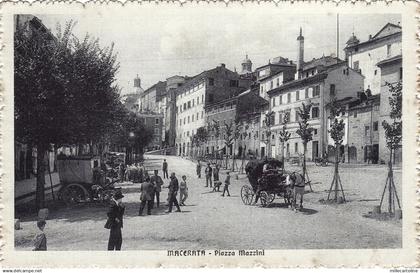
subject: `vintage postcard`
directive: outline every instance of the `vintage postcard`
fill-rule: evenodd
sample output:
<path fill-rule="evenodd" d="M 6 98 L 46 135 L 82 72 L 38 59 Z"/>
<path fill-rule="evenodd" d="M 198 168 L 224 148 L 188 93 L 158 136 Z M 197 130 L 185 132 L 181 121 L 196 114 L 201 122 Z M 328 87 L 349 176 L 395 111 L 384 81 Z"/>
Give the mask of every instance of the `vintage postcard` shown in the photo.
<path fill-rule="evenodd" d="M 1 132 L 2 175 L 1 180 L 1 263 L 5 268 L 42 267 L 254 267 L 418 267 L 417 248 L 417 104 L 417 4 L 412 1 L 338 3 L 322 2 L 197 2 L 118 3 L 1 3 L 1 81 L 2 85 Z"/>

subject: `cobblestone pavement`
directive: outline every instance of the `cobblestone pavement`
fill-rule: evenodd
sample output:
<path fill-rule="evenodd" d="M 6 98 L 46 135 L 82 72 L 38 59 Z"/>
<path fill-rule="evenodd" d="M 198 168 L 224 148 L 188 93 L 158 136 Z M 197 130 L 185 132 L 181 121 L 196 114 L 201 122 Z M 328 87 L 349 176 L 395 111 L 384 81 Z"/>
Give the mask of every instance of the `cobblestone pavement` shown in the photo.
<path fill-rule="evenodd" d="M 185 159 L 171 156 L 147 156 L 146 166 L 149 170 L 160 169 L 164 157 L 169 162 L 169 172 L 176 172 L 179 179 L 184 174 L 188 177 L 189 197 L 181 213 L 165 214 L 166 206 L 154 209 L 151 216 L 137 217 L 139 202 L 139 184 L 122 183 L 126 212 L 123 233 L 123 250 L 172 249 L 251 249 L 259 248 L 274 249 L 355 248 L 395 248 L 402 246 L 402 221 L 380 221 L 364 217 L 379 201 L 387 175 L 386 166 L 342 166 L 340 173 L 348 202 L 340 205 L 325 205 L 318 201 L 325 198 L 332 179 L 333 166 L 319 167 L 309 164 L 309 173 L 314 192 L 305 195 L 304 210 L 296 213 L 286 206 L 282 199 L 276 199 L 271 206 L 265 208 L 258 206 L 248 206 L 243 204 L 240 195 L 240 190 L 243 185 L 248 183 L 244 174 L 239 174 L 239 180 L 232 174 L 231 197 L 222 197 L 220 193 L 216 193 L 205 187 L 205 178 L 197 179 L 195 173 L 195 163 Z M 104 229 L 107 208 L 96 203 L 73 208 L 61 208 L 51 211 L 46 230 L 49 250 L 106 250 L 109 230 Z M 22 221 L 22 230 L 15 231 L 15 245 L 17 249 L 31 250 L 31 240 L 36 229 L 35 217 L 24 217 Z M 399 192 L 401 192 L 401 171 L 396 170 L 395 179 Z M 164 189 L 160 195 L 164 204 L 168 190 Z M 286 166 L 287 170 L 300 169 L 296 166 Z M 220 176 L 224 180 L 226 171 L 222 170 Z M 169 180 L 165 179 L 164 183 L 168 186 Z"/>

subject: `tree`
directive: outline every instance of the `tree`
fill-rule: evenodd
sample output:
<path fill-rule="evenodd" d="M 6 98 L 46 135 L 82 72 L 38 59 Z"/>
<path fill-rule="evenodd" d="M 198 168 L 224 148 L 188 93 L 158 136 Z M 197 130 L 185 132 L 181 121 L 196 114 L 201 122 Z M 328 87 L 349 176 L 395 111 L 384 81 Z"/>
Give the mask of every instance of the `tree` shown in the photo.
<path fill-rule="evenodd" d="M 342 118 L 339 118 L 343 111 L 339 104 L 334 99 L 330 104 L 330 114 L 329 118 L 330 122 L 330 128 L 328 131 L 331 137 L 334 141 L 335 149 L 335 163 L 333 180 L 332 180 L 328 195 L 327 200 L 330 200 L 330 195 L 334 190 L 334 202 L 338 203 L 340 201 L 338 196 L 341 189 L 342 197 L 344 202 L 346 201 L 345 196 L 342 185 L 338 167 L 339 165 L 339 159 L 340 147 L 343 141 L 345 124 Z"/>
<path fill-rule="evenodd" d="M 207 143 L 208 139 L 208 132 L 206 128 L 206 127 L 203 126 L 198 128 L 196 133 L 195 136 L 196 139 L 195 140 L 198 145 L 199 148 L 202 144 Z"/>
<path fill-rule="evenodd" d="M 245 143 L 242 147 L 242 158 L 241 162 L 240 173 L 243 173 L 245 166 L 245 160 L 247 147 Z M 248 132 L 249 128 L 249 125 L 247 124 L 244 125 L 246 126 L 242 125 L 242 138 L 243 140 L 250 139 Z"/>
<path fill-rule="evenodd" d="M 393 156 L 395 155 L 395 151 L 400 148 L 400 144 L 402 139 L 402 119 L 401 121 L 402 113 L 402 82 L 400 81 L 394 84 L 390 83 L 386 83 L 387 86 L 391 95 L 389 98 L 390 112 L 391 123 L 383 119 L 382 125 L 384 129 L 387 147 L 390 152 L 388 164 L 388 173 L 386 181 L 379 206 L 381 209 L 386 190 L 388 187 L 388 211 L 391 215 L 395 213 L 395 198 L 397 201 L 399 209 L 401 209 L 400 203 L 396 188 L 394 183 L 393 172 Z"/>
<path fill-rule="evenodd" d="M 232 137 L 233 139 L 233 151 L 232 168 L 232 172 L 235 171 L 235 167 L 236 163 L 235 159 L 235 154 L 237 139 L 241 136 L 242 124 L 238 121 L 240 120 L 235 120 L 234 124 Z"/>
<path fill-rule="evenodd" d="M 226 162 L 225 166 L 227 170 L 228 166 L 228 159 L 227 150 L 229 146 L 230 148 L 233 143 L 233 139 L 234 127 L 233 129 L 234 124 L 231 120 L 229 123 L 224 122 L 224 136 L 223 134 L 224 139 L 226 155 Z"/>
<path fill-rule="evenodd" d="M 105 141 L 109 136 L 109 132 L 116 122 L 119 112 L 114 110 L 118 107 L 119 100 L 118 87 L 114 85 L 115 75 L 119 67 L 112 46 L 107 48 L 100 48 L 98 42 L 88 36 L 81 42 L 71 33 L 75 24 L 71 21 L 66 24 L 63 31 L 59 25 L 57 37 L 53 36 L 50 32 L 28 27 L 28 24 L 23 25 L 17 25 L 14 37 L 14 47 L 15 51 L 14 60 L 15 106 L 15 131 L 16 139 L 37 149 L 37 174 L 36 203 L 37 209 L 43 208 L 45 204 L 44 190 L 45 178 L 46 152 L 53 147 L 57 148 L 67 144 L 83 143 L 92 146 L 94 142 Z"/>
<path fill-rule="evenodd" d="M 298 108 L 299 124 L 299 128 L 296 132 L 301 138 L 303 145 L 304 150 L 303 155 L 303 170 L 302 174 L 304 178 L 306 183 L 310 185 L 310 190 L 313 191 L 311 185 L 306 166 L 306 159 L 307 143 L 312 140 L 312 134 L 314 129 L 309 125 L 310 113 L 312 107 L 312 103 L 309 102 L 308 104 L 302 103 L 302 107 Z"/>
<path fill-rule="evenodd" d="M 264 125 L 264 142 L 266 145 L 266 150 L 267 148 L 266 154 L 266 158 L 269 157 L 271 157 L 271 137 L 272 133 L 271 131 L 271 127 L 274 123 L 274 115 L 275 115 L 274 111 L 271 111 L 265 114 Z"/>
<path fill-rule="evenodd" d="M 284 166 L 285 160 L 284 151 L 285 143 L 287 143 L 290 138 L 291 134 L 287 129 L 286 125 L 289 121 L 289 113 L 286 113 L 283 119 L 283 125 L 281 131 L 279 131 L 279 140 L 281 144 L 281 152 L 283 164 L 282 168 L 284 172 Z"/>
<path fill-rule="evenodd" d="M 213 123 L 212 127 L 213 129 L 213 134 L 216 140 L 216 165 L 219 155 L 219 146 L 220 130 L 220 126 L 218 121 L 214 120 L 212 121 Z"/>

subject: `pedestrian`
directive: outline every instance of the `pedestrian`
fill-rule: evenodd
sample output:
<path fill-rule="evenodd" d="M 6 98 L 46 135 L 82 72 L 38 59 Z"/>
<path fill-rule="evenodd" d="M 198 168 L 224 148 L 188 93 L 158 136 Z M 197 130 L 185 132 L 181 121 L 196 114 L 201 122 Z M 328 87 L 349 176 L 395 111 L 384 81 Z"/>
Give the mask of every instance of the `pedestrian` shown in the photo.
<path fill-rule="evenodd" d="M 230 196 L 229 188 L 230 182 L 230 174 L 231 173 L 227 172 L 227 175 L 225 179 L 225 183 L 222 196 L 224 197 L 225 192 L 227 192 L 227 196 Z"/>
<path fill-rule="evenodd" d="M 201 164 L 199 159 L 196 166 L 196 171 L 198 178 L 201 178 Z"/>
<path fill-rule="evenodd" d="M 177 178 L 176 177 L 174 172 L 172 172 L 170 178 L 170 183 L 168 187 L 169 191 L 168 196 L 169 194 L 169 208 L 167 212 L 167 213 L 171 213 L 172 212 L 172 208 L 174 204 L 177 208 L 176 212 L 181 212 L 177 199 L 177 194 L 179 187 L 179 183 Z"/>
<path fill-rule="evenodd" d="M 213 188 L 212 184 L 212 169 L 210 163 L 208 163 L 206 169 L 205 168 L 206 182 L 206 187 L 209 187 L 209 183 L 211 188 L 212 186 Z"/>
<path fill-rule="evenodd" d="M 121 230 L 123 227 L 123 216 L 125 211 L 125 207 L 122 202 L 122 198 L 124 197 L 120 191 L 117 191 L 111 199 L 111 205 L 109 210 L 107 214 L 108 218 L 104 228 L 110 229 L 110 234 L 108 244 L 108 251 L 117 250 L 117 251 L 121 250 L 122 242 L 122 234 Z"/>
<path fill-rule="evenodd" d="M 297 201 L 299 195 L 300 201 L 299 211 L 303 209 L 303 199 L 305 183 L 304 177 L 301 174 L 293 172 L 290 176 L 291 184 L 293 191 L 293 200 L 292 207 L 296 213 L 297 207 Z"/>
<path fill-rule="evenodd" d="M 214 186 L 213 191 L 216 192 L 214 191 L 220 192 L 220 187 L 222 183 L 222 182 L 219 181 L 219 172 L 220 168 L 219 164 L 216 164 L 215 168 L 213 170 Z"/>
<path fill-rule="evenodd" d="M 152 208 L 154 205 L 154 200 L 156 197 L 156 203 L 158 208 L 159 208 L 160 202 L 160 198 L 161 186 L 163 185 L 163 181 L 161 177 L 158 174 L 158 170 L 154 170 L 154 176 L 151 177 L 151 181 L 154 187 L 154 190 Z"/>
<path fill-rule="evenodd" d="M 180 188 L 179 186 L 180 192 L 180 204 L 181 206 L 185 206 L 185 201 L 188 197 L 188 189 L 186 180 L 186 176 L 184 174 L 182 177 L 182 181 L 180 183 Z"/>
<path fill-rule="evenodd" d="M 168 177 L 168 162 L 167 164 L 166 160 L 165 158 L 162 165 L 163 177 L 167 179 Z"/>
<path fill-rule="evenodd" d="M 153 204 L 153 199 L 154 189 L 153 185 L 150 181 L 149 177 L 148 176 L 142 184 L 141 182 L 140 191 L 141 191 L 140 198 L 141 203 L 140 204 L 139 212 L 138 216 L 142 216 L 143 211 L 145 206 L 147 205 L 147 214 L 151 216 L 151 211 Z"/>
<path fill-rule="evenodd" d="M 120 163 L 119 168 L 119 177 L 122 183 L 123 181 L 124 183 L 125 171 L 125 167 L 123 163 Z"/>
<path fill-rule="evenodd" d="M 40 220 L 38 221 L 37 222 L 37 226 L 39 230 L 38 232 L 33 239 L 34 247 L 33 251 L 46 251 L 47 249 L 47 240 L 45 232 L 44 234 L 44 229 L 46 225 L 46 221 L 44 220 Z"/>

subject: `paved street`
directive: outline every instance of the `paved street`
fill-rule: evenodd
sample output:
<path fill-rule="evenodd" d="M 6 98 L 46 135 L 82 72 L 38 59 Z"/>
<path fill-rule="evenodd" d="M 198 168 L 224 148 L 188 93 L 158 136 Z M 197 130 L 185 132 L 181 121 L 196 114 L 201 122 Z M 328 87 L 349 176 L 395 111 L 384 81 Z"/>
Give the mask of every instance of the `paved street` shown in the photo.
<path fill-rule="evenodd" d="M 238 181 L 232 174 L 231 197 L 221 197 L 219 193 L 214 193 L 205 187 L 205 178 L 197 179 L 195 175 L 195 163 L 181 158 L 168 156 L 167 160 L 169 164 L 169 172 L 176 172 L 179 181 L 184 173 L 188 177 L 189 197 L 181 213 L 165 214 L 166 206 L 153 210 L 153 216 L 137 217 L 139 204 L 139 185 L 127 183 L 123 185 L 124 201 L 126 205 L 126 212 L 123 233 L 123 250 L 174 249 L 253 249 L 257 248 L 274 249 L 331 248 L 390 248 L 401 247 L 402 238 L 401 221 L 380 221 L 363 217 L 378 203 L 386 177 L 386 166 L 370 166 L 357 169 L 353 166 L 344 166 L 340 172 L 348 203 L 340 205 L 323 205 L 318 200 L 326 197 L 332 177 L 333 166 L 319 167 L 310 164 L 309 171 L 310 177 L 313 182 L 314 193 L 305 194 L 304 211 L 296 213 L 285 206 L 282 199 L 276 199 L 270 207 L 250 206 L 244 205 L 240 197 L 240 189 L 247 181 L 246 175 L 240 175 Z M 107 208 L 96 204 L 91 204 L 73 208 L 61 208 L 52 211 L 46 229 L 49 250 L 106 250 L 109 230 L 104 229 Z M 31 250 L 31 240 L 36 229 L 35 217 L 22 218 L 22 230 L 15 231 L 15 244 L 18 249 Z M 161 167 L 163 156 L 147 156 L 146 168 L 150 170 Z M 397 188 L 401 193 L 401 170 L 395 172 Z M 167 188 L 160 194 L 164 204 L 167 194 Z M 226 177 L 223 169 L 220 175 L 222 180 Z M 170 181 L 164 179 L 165 185 Z"/>

